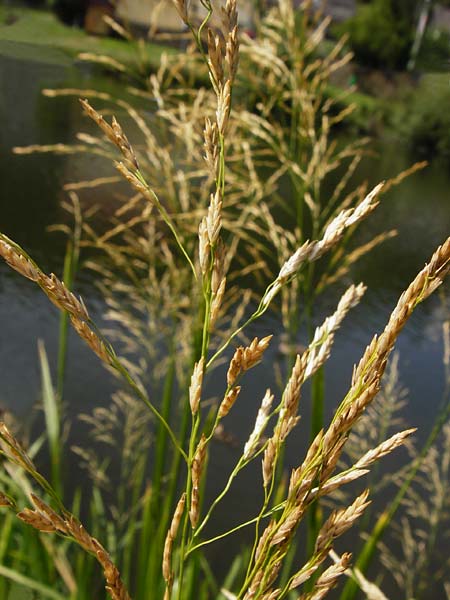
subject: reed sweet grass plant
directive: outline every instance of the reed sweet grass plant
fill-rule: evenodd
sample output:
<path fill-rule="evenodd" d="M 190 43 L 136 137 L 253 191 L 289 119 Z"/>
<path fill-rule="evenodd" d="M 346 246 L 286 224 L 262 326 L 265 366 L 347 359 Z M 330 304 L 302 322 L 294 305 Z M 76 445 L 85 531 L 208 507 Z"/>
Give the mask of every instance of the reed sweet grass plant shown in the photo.
<path fill-rule="evenodd" d="M 95 562 L 103 574 L 106 592 L 113 598 L 164 599 L 213 598 L 318 600 L 328 594 L 351 564 L 351 554 L 343 551 L 330 561 L 335 543 L 362 516 L 370 503 L 366 489 L 320 519 L 318 502 L 368 473 L 377 461 L 405 442 L 414 430 L 408 429 L 380 438 L 342 469 L 338 466 L 350 434 L 376 398 L 387 362 L 397 337 L 416 307 L 440 286 L 450 267 L 450 239 L 441 245 L 400 298 L 383 332 L 372 340 L 355 369 L 349 389 L 328 425 L 324 420 L 321 370 L 331 352 L 336 331 L 366 290 L 362 284 L 348 286 L 332 315 L 314 328 L 313 307 L 318 294 L 346 275 L 353 261 L 392 234 L 384 234 L 350 253 L 345 246 L 358 225 L 376 209 L 381 195 L 393 182 L 347 191 L 350 178 L 361 157 L 360 143 L 340 148 L 330 139 L 330 130 L 350 109 L 340 110 L 325 93 L 329 74 L 348 60 L 340 44 L 324 59 L 317 52 L 328 22 L 314 15 L 308 1 L 297 11 L 284 0 L 262 21 L 260 42 L 239 38 L 236 3 L 228 0 L 210 28 L 214 7 L 205 0 L 203 22 L 195 25 L 184 0 L 176 0 L 179 15 L 193 35 L 198 54 L 185 58 L 186 72 L 168 58 L 148 81 L 148 91 L 130 90 L 139 99 L 151 97 L 165 126 L 158 130 L 131 103 L 89 90 L 82 93 L 81 108 L 98 128 L 98 134 L 78 133 L 78 145 L 25 149 L 93 153 L 114 161 L 117 176 L 68 184 L 76 226 L 63 280 L 43 272 L 24 249 L 0 233 L 0 254 L 12 268 L 35 283 L 68 318 L 74 330 L 117 379 L 118 389 L 108 409 L 97 409 L 88 417 L 96 446 L 77 448 L 93 483 L 86 525 L 82 524 L 79 495 L 66 499 L 61 471 L 63 418 L 62 406 L 66 324 L 62 321 L 58 395 L 54 394 L 44 351 L 40 348 L 46 421 L 52 469 L 46 479 L 32 461 L 37 448 L 26 451 L 5 423 L 0 428 L 1 444 L 9 475 L 1 499 L 12 532 L 15 515 L 37 534 L 18 534 L 22 558 L 30 538 L 43 567 L 29 572 L 25 561 L 15 559 L 1 567 L 4 576 L 28 586 L 46 597 L 101 598 Z M 280 309 L 288 336 L 286 379 L 279 391 L 267 389 L 246 442 L 216 497 L 209 501 L 204 491 L 214 439 L 233 429 L 232 410 L 244 386 L 251 389 L 250 370 L 263 361 L 273 335 L 246 339 L 248 328 L 272 308 Z M 208 528 L 240 475 L 255 461 L 262 461 L 260 505 L 253 518 L 211 536 Z M 81 217 L 76 192 L 123 180 L 132 193 L 116 210 L 110 226 L 96 233 L 88 215 Z M 72 290 L 79 249 L 86 244 L 98 252 L 89 262 L 107 304 L 107 318 L 118 326 L 111 333 L 96 323 L 85 304 Z M 309 378 L 315 381 L 310 447 L 286 480 L 282 478 L 285 443 L 298 423 L 301 389 Z M 228 537 L 245 526 L 255 533 L 249 551 L 237 555 L 227 580 L 218 585 L 203 550 L 213 543 L 226 545 Z M 94 104 L 101 101 L 118 108 L 142 138 L 142 143 L 131 143 L 119 118 L 102 116 Z M 330 200 L 323 197 L 322 186 L 327 175 L 347 161 L 349 166 Z M 193 65 L 208 75 L 212 89 L 193 90 L 187 84 Z M 99 444 L 104 444 L 120 466 L 119 485 L 108 491 L 114 465 L 99 455 Z M 209 377 L 219 382 L 221 397 L 210 402 L 205 391 Z M 248 99 L 238 70 L 239 46 L 251 89 Z M 277 224 L 275 205 L 282 205 L 294 227 Z M 296 350 L 301 327 L 305 322 L 310 333 L 303 350 Z M 11 556 L 14 540 L 9 536 L 0 556 Z M 283 198 L 280 187 L 288 181 L 290 203 Z M 309 520 L 309 544 L 300 525 Z M 77 94 L 78 90 L 60 90 L 46 95 Z M 74 554 L 69 540 L 81 549 Z"/>

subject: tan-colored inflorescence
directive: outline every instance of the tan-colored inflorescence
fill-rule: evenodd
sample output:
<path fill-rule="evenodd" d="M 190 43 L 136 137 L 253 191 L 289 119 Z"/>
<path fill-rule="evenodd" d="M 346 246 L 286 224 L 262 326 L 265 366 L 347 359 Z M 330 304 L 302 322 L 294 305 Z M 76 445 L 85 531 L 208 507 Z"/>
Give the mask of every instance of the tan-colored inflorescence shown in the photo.
<path fill-rule="evenodd" d="M 93 554 L 102 567 L 106 583 L 106 589 L 113 600 L 130 600 L 130 597 L 120 577 L 119 571 L 110 559 L 109 555 L 101 544 L 89 534 L 80 522 L 69 512 L 62 508 L 59 513 L 52 509 L 49 505 L 34 494 L 31 494 L 31 499 L 34 505 L 34 509 L 25 508 L 16 515 L 24 522 L 38 530 L 47 533 L 57 532 L 72 539 L 88 552 Z M 0 442 L 3 453 L 10 460 L 21 467 L 34 478 L 44 483 L 49 490 L 49 485 L 37 472 L 33 463 L 4 423 L 0 423 Z M 2 494 L 0 498 L 3 502 L 3 506 L 13 506 L 7 497 Z"/>
<path fill-rule="evenodd" d="M 184 492 L 177 504 L 170 527 L 167 533 L 164 546 L 162 569 L 164 579 L 166 582 L 167 589 L 170 591 L 173 579 L 173 575 L 171 567 L 171 562 L 173 543 L 176 538 L 179 527 L 185 506 L 186 496 Z"/>
<path fill-rule="evenodd" d="M 202 388 L 204 369 L 204 359 L 203 357 L 195 364 L 194 369 L 191 377 L 191 381 L 189 389 L 189 400 L 192 414 L 194 415 L 198 412 L 200 401 Z"/>
<path fill-rule="evenodd" d="M 112 124 L 110 125 L 103 119 L 102 115 L 97 112 L 89 103 L 86 99 L 80 99 L 80 102 L 85 112 L 98 126 L 112 143 L 119 149 L 123 156 L 128 167 L 135 170 L 139 170 L 139 165 L 135 154 L 129 142 L 120 125 L 114 116 L 112 118 Z"/>
<path fill-rule="evenodd" d="M 270 342 L 272 335 L 260 339 L 256 337 L 252 340 L 251 344 L 247 347 L 240 346 L 236 350 L 231 360 L 227 375 L 227 381 L 228 387 L 232 387 L 240 375 L 254 366 L 259 363 Z"/>
<path fill-rule="evenodd" d="M 190 508 L 189 515 L 192 527 L 195 529 L 197 525 L 199 517 L 199 490 L 202 473 L 206 456 L 206 436 L 203 434 L 199 442 L 193 458 L 191 469 L 192 485 Z"/>

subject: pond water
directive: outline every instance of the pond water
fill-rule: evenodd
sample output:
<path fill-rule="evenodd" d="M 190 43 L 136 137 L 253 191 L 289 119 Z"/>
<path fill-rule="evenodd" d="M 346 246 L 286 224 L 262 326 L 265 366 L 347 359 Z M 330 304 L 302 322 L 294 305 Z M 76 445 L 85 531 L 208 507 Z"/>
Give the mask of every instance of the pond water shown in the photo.
<path fill-rule="evenodd" d="M 48 50 L 38 56 L 34 47 L 3 44 L 0 50 L 0 230 L 23 245 L 46 269 L 61 272 L 64 249 L 63 237 L 48 232 L 47 227 L 60 220 L 61 186 L 69 180 L 87 179 L 90 173 L 109 174 L 109 166 L 79 158 L 44 155 L 16 156 L 10 152 L 14 146 L 72 141 L 82 119 L 77 100 L 65 98 L 53 100 L 42 97 L 40 91 L 47 87 L 93 87 L 112 90 L 119 84 L 106 79 L 94 78 L 90 71 L 76 67 L 62 54 Z M 398 236 L 379 247 L 353 270 L 354 281 L 364 281 L 369 288 L 360 306 L 354 310 L 337 336 L 335 349 L 326 371 L 327 410 L 328 414 L 346 392 L 353 364 L 357 362 L 374 332 L 382 329 L 401 292 L 448 234 L 450 222 L 449 195 L 450 176 L 443 165 L 432 159 L 429 167 L 411 177 L 384 197 L 382 204 L 362 228 L 362 240 L 385 229 L 398 228 Z M 37 356 L 37 339 L 44 339 L 52 366 L 56 363 L 58 312 L 34 285 L 0 262 L 0 408 L 8 408 L 21 418 L 28 417 L 39 396 L 39 376 Z M 409 401 L 404 413 L 404 421 L 419 428 L 418 440 L 425 438 L 433 422 L 443 393 L 442 342 L 441 333 L 444 311 L 437 295 L 418 309 L 398 341 L 401 378 L 409 387 Z M 72 415 L 106 403 L 113 388 L 111 379 L 78 339 L 71 334 L 65 397 Z M 378 143 L 375 156 L 366 160 L 357 176 L 372 185 L 399 172 L 413 162 L 398 140 L 390 139 Z M 254 418 L 257 402 L 265 388 L 274 385 L 269 370 L 259 369 L 258 386 L 236 406 L 234 436 L 244 440 Z M 223 527 L 236 520 L 236 513 L 253 515 L 254 504 L 251 481 L 257 485 L 257 471 L 237 481 L 231 509 L 219 514 Z M 218 445 L 214 465 L 219 473 L 228 468 L 234 451 Z M 83 278 L 80 285 L 89 305 L 100 312 L 101 304 L 88 279 Z M 277 327 L 276 321 L 268 319 L 259 326 L 258 334 L 267 334 Z M 298 459 L 298 446 L 289 449 L 288 464 L 294 467 Z M 319 311 L 324 314 L 332 310 L 335 297 L 325 300 Z M 306 395 L 302 408 L 304 423 L 308 423 L 308 403 Z M 277 345 L 273 344 L 268 361 L 276 359 Z M 306 424 L 299 434 L 306 440 L 308 436 Z"/>

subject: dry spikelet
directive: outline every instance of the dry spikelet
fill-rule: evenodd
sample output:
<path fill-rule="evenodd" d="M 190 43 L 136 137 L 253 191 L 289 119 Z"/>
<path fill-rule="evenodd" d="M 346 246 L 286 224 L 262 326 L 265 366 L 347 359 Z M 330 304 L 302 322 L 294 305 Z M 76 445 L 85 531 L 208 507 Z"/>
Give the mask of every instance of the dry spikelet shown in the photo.
<path fill-rule="evenodd" d="M 331 316 L 326 318 L 322 325 L 316 328 L 313 338 L 308 348 L 307 363 L 305 368 L 304 379 L 308 378 L 312 375 L 322 366 L 329 356 L 334 338 L 334 334 L 347 314 L 349 310 L 358 304 L 366 290 L 366 288 L 362 283 L 357 286 L 352 285 L 348 288 L 339 301 L 337 309 Z"/>
<path fill-rule="evenodd" d="M 25 523 L 42 532 L 48 533 L 57 531 L 56 527 L 48 517 L 38 511 L 33 510 L 26 508 L 17 514 L 17 517 Z"/>
<path fill-rule="evenodd" d="M 243 456 L 244 460 L 249 459 L 255 451 L 267 424 L 274 397 L 271 393 L 269 388 L 267 389 L 257 415 L 254 428 L 247 441 L 244 447 Z"/>
<path fill-rule="evenodd" d="M 218 136 L 217 122 L 213 122 L 207 117 L 205 120 L 204 137 L 205 160 L 213 176 L 215 177 L 217 172 L 219 155 Z"/>
<path fill-rule="evenodd" d="M 219 286 L 217 290 L 213 295 L 211 304 L 210 317 L 209 328 L 211 332 L 217 320 L 222 303 L 225 291 L 226 285 L 226 278 L 224 277 L 221 281 Z"/>
<path fill-rule="evenodd" d="M 275 589 L 265 593 L 261 598 L 261 600 L 275 600 L 278 598 L 281 591 L 278 587 L 277 589 Z"/>
<path fill-rule="evenodd" d="M 109 125 L 103 118 L 89 103 L 86 99 L 80 99 L 80 102 L 85 112 L 98 126 L 102 130 L 106 136 L 120 151 L 124 157 L 128 167 L 131 167 L 132 169 L 139 170 L 138 162 L 134 152 L 120 125 L 114 116 L 112 119 L 112 125 Z"/>
<path fill-rule="evenodd" d="M 67 528 L 65 523 L 63 519 L 47 504 L 34 494 L 32 492 L 31 498 L 38 511 L 47 518 L 51 521 L 56 530 L 58 530 L 63 533 L 67 533 Z"/>
<path fill-rule="evenodd" d="M 290 589 L 294 589 L 298 587 L 304 583 L 316 572 L 320 565 L 319 563 L 313 564 L 308 563 L 306 566 L 301 569 L 298 573 L 292 580 L 289 587 Z"/>
<path fill-rule="evenodd" d="M 199 489 L 202 472 L 206 456 L 206 438 L 203 433 L 198 445 L 193 460 L 191 470 L 192 484 L 191 501 L 189 515 L 192 527 L 195 529 L 197 525 L 199 516 Z"/>
<path fill-rule="evenodd" d="M 127 67 L 123 64 L 109 56 L 89 53 L 81 53 L 77 55 L 77 59 L 81 60 L 95 63 L 100 64 L 121 72 L 127 72 Z"/>
<path fill-rule="evenodd" d="M 112 562 L 108 554 L 101 544 L 86 531 L 81 523 L 72 515 L 68 513 L 64 513 L 64 518 L 59 515 L 48 505 L 36 496 L 32 495 L 33 502 L 37 510 L 25 509 L 16 515 L 24 522 L 43 532 L 59 532 L 64 535 L 72 538 L 83 548 L 88 552 L 94 555 L 102 567 L 106 583 L 106 589 L 113 600 L 131 600 L 127 591 L 120 577 L 119 571 Z"/>
<path fill-rule="evenodd" d="M 214 256 L 214 260 L 212 272 L 211 277 L 211 291 L 213 295 L 217 294 L 219 288 L 223 281 L 225 274 L 225 269 L 226 251 L 225 247 L 220 238 L 218 238 L 216 242 Z"/>
<path fill-rule="evenodd" d="M 101 544 L 87 532 L 81 523 L 71 514 L 65 521 L 67 526 L 68 534 L 75 539 L 79 545 L 95 556 L 102 567 L 106 583 L 106 589 L 113 600 L 131 600 L 129 595 L 120 577 L 120 573 Z"/>
<path fill-rule="evenodd" d="M 237 26 L 234 26 L 227 36 L 226 46 L 225 61 L 227 65 L 228 71 L 228 77 L 233 84 L 237 70 L 238 64 L 239 50 L 238 31 Z"/>
<path fill-rule="evenodd" d="M 126 29 L 114 19 L 108 15 L 104 15 L 102 20 L 118 34 L 125 39 L 129 41 L 134 41 L 132 36 L 127 29 Z"/>
<path fill-rule="evenodd" d="M 209 242 L 207 222 L 207 218 L 205 215 L 200 222 L 199 227 L 199 259 L 201 271 L 204 276 L 207 273 L 210 261 L 211 247 Z"/>
<path fill-rule="evenodd" d="M 355 468 L 350 471 L 346 473 L 339 474 L 333 477 L 321 485 L 320 488 L 314 488 L 311 492 L 311 497 L 315 497 L 318 492 L 321 496 L 330 494 L 333 491 L 344 485 L 353 481 L 369 473 L 369 469 L 357 469 Z"/>
<path fill-rule="evenodd" d="M 191 378 L 191 383 L 189 389 L 189 400 L 192 414 L 195 415 L 198 411 L 200 400 L 203 380 L 204 366 L 204 357 L 200 357 L 202 358 L 195 364 L 193 372 Z"/>
<path fill-rule="evenodd" d="M 334 540 L 350 528 L 357 519 L 361 516 L 365 509 L 371 502 L 367 501 L 369 490 L 365 490 L 349 507 L 339 510 L 333 512 L 322 526 L 316 540 L 315 554 L 322 555 L 328 552 Z"/>
<path fill-rule="evenodd" d="M 327 227 L 321 240 L 311 242 L 307 241 L 284 263 L 275 282 L 275 284 L 265 296 L 263 302 L 264 305 L 268 305 L 282 285 L 291 277 L 295 275 L 303 263 L 317 260 L 331 248 L 337 244 L 342 237 L 347 228 L 354 225 L 364 219 L 375 209 L 378 204 L 376 198 L 383 186 L 382 182 L 376 186 L 364 199 L 362 202 L 353 209 L 347 209 L 338 214 Z"/>
<path fill-rule="evenodd" d="M 135 154 L 129 142 L 120 125 L 117 121 L 113 115 L 112 120 L 112 128 L 115 138 L 115 142 L 117 146 L 123 155 L 125 159 L 132 168 L 139 170 L 139 165 Z"/>
<path fill-rule="evenodd" d="M 220 405 L 218 412 L 218 417 L 221 418 L 225 417 L 228 414 L 236 400 L 240 392 L 241 388 L 239 385 L 235 387 L 231 388 L 225 396 Z"/>
<path fill-rule="evenodd" d="M 63 281 L 60 281 L 53 273 L 49 276 L 42 274 L 38 282 L 41 287 L 45 292 L 52 303 L 53 303 L 59 308 L 65 310 L 70 313 L 71 317 L 87 321 L 89 320 L 89 315 L 85 306 L 82 300 L 77 298 L 73 293 L 68 290 Z"/>
<path fill-rule="evenodd" d="M 89 326 L 86 322 L 70 314 L 70 319 L 73 327 L 78 334 L 87 344 L 91 349 L 101 360 L 107 364 L 112 364 L 112 359 L 105 345 L 94 331 Z"/>
<path fill-rule="evenodd" d="M 154 197 L 146 185 L 133 173 L 130 170 L 124 163 L 120 162 L 115 162 L 115 167 L 119 172 L 128 182 L 134 189 L 145 197 L 151 204 L 155 203 L 155 199 Z"/>
<path fill-rule="evenodd" d="M 240 374 L 248 370 L 260 362 L 263 354 L 269 345 L 272 335 L 264 337 L 260 340 L 256 337 L 254 338 L 249 346 L 245 348 L 241 346 L 237 348 L 230 362 L 230 365 L 227 374 L 227 381 L 228 387 L 232 387 Z"/>
<path fill-rule="evenodd" d="M 222 26 L 225 31 L 229 32 L 234 29 L 237 25 L 238 14 L 236 7 L 236 0 L 227 0 L 225 7 L 221 6 L 221 16 Z"/>
<path fill-rule="evenodd" d="M 31 460 L 27 454 L 16 439 L 10 432 L 4 422 L 0 422 L 0 445 L 3 452 L 6 457 L 13 462 L 20 465 L 22 468 L 30 473 L 35 473 L 36 471 L 35 467 Z"/>
<path fill-rule="evenodd" d="M 255 553 L 255 561 L 256 563 L 263 552 L 268 540 L 272 533 L 276 525 L 276 521 L 270 521 L 259 540 Z"/>
<path fill-rule="evenodd" d="M 231 85 L 230 80 L 227 80 L 224 85 L 220 89 L 218 97 L 216 116 L 218 129 L 220 134 L 224 137 L 228 121 L 231 105 Z"/>
<path fill-rule="evenodd" d="M 254 576 L 250 585 L 244 597 L 244 600 L 250 600 L 254 598 L 263 579 L 265 572 L 262 568 Z"/>
<path fill-rule="evenodd" d="M 2 492 L 0 492 L 0 507 L 13 507 L 14 505 L 7 495 Z"/>
<path fill-rule="evenodd" d="M 276 435 L 279 437 L 280 441 L 284 441 L 298 421 L 297 413 L 301 387 L 304 380 L 305 368 L 306 362 L 305 355 L 297 355 L 296 360 L 289 379 L 283 394 L 282 406 L 276 431 Z"/>
<path fill-rule="evenodd" d="M 174 5 L 180 17 L 185 24 L 188 24 L 187 4 L 186 0 L 173 0 Z"/>
<path fill-rule="evenodd" d="M 20 254 L 16 248 L 8 243 L 4 240 L 0 238 L 0 254 L 9 266 L 17 271 L 23 276 L 33 281 L 37 282 L 40 276 L 40 271 L 24 256 Z"/>
<path fill-rule="evenodd" d="M 285 543 L 291 538 L 304 514 L 307 506 L 301 502 L 292 508 L 285 518 L 282 519 L 270 541 L 270 546 L 276 546 L 280 544 Z"/>
<path fill-rule="evenodd" d="M 412 428 L 395 434 L 375 448 L 370 450 L 363 455 L 355 464 L 353 468 L 358 469 L 365 469 L 374 462 L 385 456 L 401 445 L 403 445 L 408 437 L 418 429 Z"/>
<path fill-rule="evenodd" d="M 176 538 L 179 526 L 184 511 L 186 496 L 184 492 L 177 504 L 170 527 L 167 533 L 164 546 L 162 568 L 163 576 L 167 584 L 170 585 L 172 580 L 171 565 L 171 559 L 173 543 Z"/>
<path fill-rule="evenodd" d="M 207 34 L 208 56 L 208 64 L 212 78 L 212 84 L 217 93 L 218 88 L 223 82 L 223 78 L 224 74 L 223 69 L 223 44 L 221 39 L 218 35 L 214 35 L 214 32 L 209 28 Z"/>
<path fill-rule="evenodd" d="M 265 449 L 263 458 L 262 462 L 263 482 L 265 488 L 267 488 L 270 483 L 273 474 L 277 449 L 277 444 L 275 439 L 270 438 Z"/>
<path fill-rule="evenodd" d="M 338 580 L 345 572 L 350 562 L 351 557 L 351 553 L 344 553 L 338 560 L 337 562 L 326 569 L 321 575 L 314 585 L 313 589 L 310 593 L 304 594 L 300 597 L 303 600 L 322 600 L 336 584 Z"/>
<path fill-rule="evenodd" d="M 219 234 L 222 226 L 221 214 L 222 208 L 222 198 L 221 193 L 218 188 L 215 193 L 216 194 L 211 194 L 207 217 L 207 228 L 209 241 L 210 245 L 214 247 L 218 239 Z"/>

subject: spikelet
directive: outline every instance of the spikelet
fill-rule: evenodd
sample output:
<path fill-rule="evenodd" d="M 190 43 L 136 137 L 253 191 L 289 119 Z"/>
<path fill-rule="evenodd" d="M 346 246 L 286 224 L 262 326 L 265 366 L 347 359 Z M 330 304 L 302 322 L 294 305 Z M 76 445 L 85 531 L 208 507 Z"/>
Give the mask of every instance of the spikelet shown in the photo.
<path fill-rule="evenodd" d="M 206 436 L 203 434 L 198 444 L 193 460 L 191 470 L 192 484 L 191 501 L 189 515 L 192 527 L 194 530 L 197 525 L 199 517 L 199 489 L 202 471 L 206 457 Z"/>
<path fill-rule="evenodd" d="M 90 327 L 86 321 L 80 319 L 70 314 L 70 319 L 73 327 L 78 334 L 87 344 L 96 355 L 106 364 L 112 364 L 112 358 L 105 345 L 99 337 Z"/>
<path fill-rule="evenodd" d="M 0 422 L 0 446 L 5 456 L 14 463 L 18 464 L 25 470 L 30 473 L 36 472 L 35 466 L 15 437 L 11 434 L 4 422 Z"/>
<path fill-rule="evenodd" d="M 232 387 L 240 374 L 248 370 L 260 362 L 263 354 L 267 348 L 272 337 L 272 334 L 259 340 L 259 338 L 255 337 L 249 346 L 245 348 L 241 346 L 237 348 L 230 362 L 230 365 L 227 374 L 227 381 L 228 387 Z"/>
<path fill-rule="evenodd" d="M 277 451 L 277 445 L 276 441 L 272 438 L 270 438 L 265 449 L 263 458 L 262 462 L 263 482 L 265 489 L 269 486 L 274 471 L 275 459 Z"/>
<path fill-rule="evenodd" d="M 347 209 L 338 214 L 327 227 L 321 240 L 317 241 L 307 241 L 301 246 L 296 251 L 282 266 L 276 280 L 264 296 L 262 302 L 262 306 L 267 306 L 282 287 L 286 281 L 293 277 L 304 263 L 311 262 L 317 260 L 333 247 L 341 240 L 344 233 L 347 228 L 356 224 L 369 215 L 378 205 L 376 198 L 381 191 L 384 184 L 380 183 L 365 198 L 362 202 L 353 209 Z"/>
<path fill-rule="evenodd" d="M 226 251 L 225 247 L 220 238 L 218 238 L 215 245 L 214 260 L 212 272 L 211 277 L 211 291 L 213 295 L 217 294 L 225 276 L 225 269 Z"/>
<path fill-rule="evenodd" d="M 176 538 L 178 530 L 184 510 L 186 497 L 184 492 L 177 504 L 170 527 L 167 533 L 164 546 L 162 568 L 163 576 L 168 587 L 170 586 L 173 578 L 171 570 L 171 559 L 173 543 Z"/>
<path fill-rule="evenodd" d="M 89 319 L 89 315 L 85 306 L 82 300 L 77 298 L 73 293 L 68 290 L 63 281 L 60 281 L 53 273 L 49 276 L 42 274 L 38 282 L 41 287 L 45 292 L 50 300 L 59 308 L 65 310 L 70 313 L 70 315 L 77 319 L 88 321 Z"/>
<path fill-rule="evenodd" d="M 371 502 L 367 501 L 368 495 L 368 489 L 358 496 L 350 506 L 344 509 L 333 511 L 329 517 L 322 526 L 316 539 L 315 554 L 321 555 L 328 552 L 334 540 L 350 528 L 353 524 L 363 513 L 365 509 Z"/>
<path fill-rule="evenodd" d="M 276 430 L 276 434 L 280 441 L 284 441 L 288 435 L 296 425 L 299 419 L 297 415 L 301 387 L 304 380 L 306 360 L 304 355 L 297 355 L 296 360 L 289 379 L 283 394 L 282 405 Z"/>
<path fill-rule="evenodd" d="M 123 156 L 128 167 L 135 170 L 139 170 L 139 165 L 134 152 L 120 125 L 114 116 L 112 119 L 112 125 L 109 125 L 103 118 L 89 103 L 86 99 L 80 99 L 80 102 L 85 112 L 99 127 L 110 141 L 119 149 Z"/>
<path fill-rule="evenodd" d="M 9 266 L 17 271 L 23 276 L 33 281 L 37 282 L 40 276 L 40 272 L 31 261 L 21 254 L 16 248 L 3 239 L 0 239 L 0 254 Z"/>
<path fill-rule="evenodd" d="M 217 121 L 218 130 L 221 136 L 224 136 L 228 121 L 231 105 L 231 85 L 230 80 L 227 80 L 221 89 L 220 87 L 217 103 L 216 117 Z"/>
<path fill-rule="evenodd" d="M 211 174 L 215 177 L 217 172 L 219 155 L 218 135 L 217 122 L 212 122 L 208 117 L 205 120 L 204 137 L 205 160 L 210 170 Z"/>
<path fill-rule="evenodd" d="M 322 600 L 336 584 L 338 580 L 344 573 L 348 567 L 351 559 L 351 553 L 345 553 L 340 557 L 338 558 L 337 562 L 326 569 L 321 575 L 315 583 L 312 591 L 301 595 L 299 600 Z M 291 583 L 291 590 L 294 587 L 298 587 L 299 583 L 294 586 Z"/>
<path fill-rule="evenodd" d="M 229 32 L 226 43 L 225 61 L 227 66 L 228 72 L 228 77 L 232 84 L 233 82 L 237 71 L 239 54 L 239 48 L 238 31 L 237 26 L 234 26 L 232 30 Z"/>
<path fill-rule="evenodd" d="M 377 447 L 370 450 L 363 455 L 355 464 L 353 468 L 358 469 L 365 469 L 374 462 L 385 456 L 401 445 L 403 445 L 408 437 L 418 429 L 412 428 L 395 434 L 388 439 L 377 446 Z"/>
<path fill-rule="evenodd" d="M 219 35 L 215 35 L 211 29 L 208 29 L 207 35 L 208 55 L 208 65 L 211 76 L 211 81 L 216 93 L 223 83 L 224 74 L 223 67 L 223 44 L 222 39 Z"/>
<path fill-rule="evenodd" d="M 43 273 L 12 241 L 10 244 L 7 237 L 0 234 L 0 254 L 5 260 L 7 264 L 24 276 L 38 283 L 41 288 L 47 295 L 50 300 L 58 307 L 83 320 L 89 320 L 89 315 L 85 306 L 82 300 L 77 298 L 53 273 L 49 276 Z"/>
<path fill-rule="evenodd" d="M 218 239 L 218 238 L 222 224 L 221 216 L 222 204 L 222 199 L 220 190 L 218 189 L 215 194 L 211 194 L 206 223 L 207 227 L 208 237 L 210 245 L 214 247 Z"/>
<path fill-rule="evenodd" d="M 274 396 L 271 394 L 270 389 L 267 389 L 257 415 L 254 428 L 245 445 L 243 455 L 244 460 L 248 460 L 255 452 L 268 421 L 271 407 L 273 402 Z"/>
<path fill-rule="evenodd" d="M 18 513 L 17 517 L 25 523 L 33 527 L 39 531 L 47 533 L 52 532 L 58 531 L 51 521 L 47 516 L 35 511 L 26 508 Z"/>
<path fill-rule="evenodd" d="M 5 493 L 1 492 L 0 493 L 0 507 L 13 507 L 14 505 L 14 503 L 12 501 Z"/>
<path fill-rule="evenodd" d="M 231 388 L 225 396 L 220 405 L 218 412 L 218 418 L 222 418 L 226 416 L 229 412 L 234 404 L 241 389 L 240 385 L 235 387 Z"/>
<path fill-rule="evenodd" d="M 207 273 L 209 265 L 210 258 L 211 248 L 208 235 L 207 218 L 205 215 L 200 222 L 199 227 L 199 254 L 200 268 L 203 275 Z"/>
<path fill-rule="evenodd" d="M 219 314 L 223 299 L 225 291 L 226 285 L 226 276 L 221 281 L 219 286 L 217 290 L 213 295 L 211 304 L 210 317 L 209 327 L 210 331 L 212 331 L 217 320 Z"/>
<path fill-rule="evenodd" d="M 203 357 L 195 364 L 191 379 L 191 383 L 189 389 L 189 400 L 192 414 L 194 415 L 198 412 L 201 394 L 203 378 L 204 368 L 204 359 Z"/>
<path fill-rule="evenodd" d="M 308 353 L 304 376 L 305 379 L 311 377 L 324 363 L 329 357 L 334 339 L 334 334 L 347 314 L 349 310 L 358 304 L 366 290 L 366 288 L 362 283 L 357 286 L 352 285 L 348 288 L 339 301 L 337 309 L 331 316 L 326 318 L 322 325 L 316 328 L 313 338 L 308 348 Z"/>
<path fill-rule="evenodd" d="M 174 5 L 180 17 L 185 24 L 189 23 L 188 22 L 187 4 L 186 0 L 173 0 Z"/>

